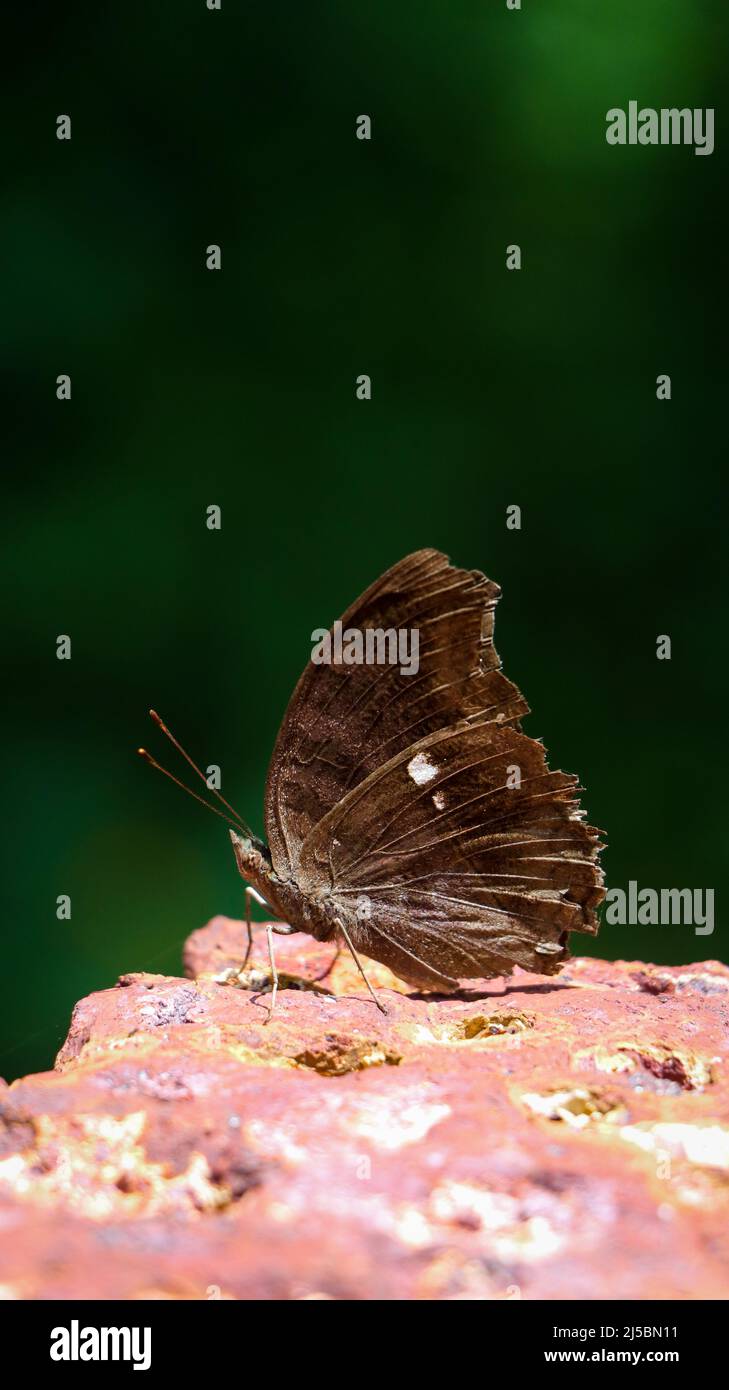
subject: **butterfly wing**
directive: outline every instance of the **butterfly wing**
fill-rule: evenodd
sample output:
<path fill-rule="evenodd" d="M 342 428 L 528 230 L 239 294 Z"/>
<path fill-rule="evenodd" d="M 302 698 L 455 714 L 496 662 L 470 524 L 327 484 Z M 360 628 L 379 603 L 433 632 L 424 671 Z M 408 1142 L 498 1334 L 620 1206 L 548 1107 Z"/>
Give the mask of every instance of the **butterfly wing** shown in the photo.
<path fill-rule="evenodd" d="M 493 643 L 494 611 L 501 590 L 481 573 L 456 569 L 436 550 L 423 550 L 406 557 L 377 580 L 342 616 L 342 630 L 419 630 L 419 665 L 416 674 L 403 674 L 399 665 L 307 665 L 291 698 L 271 758 L 265 796 L 266 833 L 275 870 L 281 878 L 297 877 L 301 846 L 313 828 L 349 792 L 361 784 L 372 771 L 415 742 L 466 717 L 509 724 L 529 711 L 521 692 L 503 675 Z"/>
<path fill-rule="evenodd" d="M 360 948 L 405 978 L 426 985 L 509 972 L 515 963 L 544 974 L 553 974 L 567 957 L 570 930 L 597 931 L 594 909 L 604 896 L 598 863 L 599 833 L 585 824 L 576 799 L 577 778 L 547 769 L 544 747 L 520 732 L 519 720 L 529 709 L 519 690 L 503 675 L 493 643 L 494 609 L 501 590 L 479 573 L 456 569 L 436 550 L 411 554 L 381 577 L 342 617 L 342 629 L 419 629 L 420 643 L 418 674 L 403 674 L 398 665 L 308 665 L 292 697 L 272 757 L 266 792 L 266 828 L 275 871 L 313 897 L 330 896 Z"/>
<path fill-rule="evenodd" d="M 584 823 L 576 798 L 577 778 L 547 769 L 544 746 L 512 728 L 486 722 L 464 722 L 424 739 L 372 773 L 313 829 L 301 850 L 299 871 L 302 890 L 310 893 L 326 881 L 334 904 L 345 914 L 359 948 L 403 977 L 431 987 L 440 980 L 508 974 L 515 964 L 539 973 L 553 974 L 569 955 L 567 943 L 570 930 L 597 932 L 594 910 L 603 897 L 601 873 L 597 865 L 598 832 Z"/>

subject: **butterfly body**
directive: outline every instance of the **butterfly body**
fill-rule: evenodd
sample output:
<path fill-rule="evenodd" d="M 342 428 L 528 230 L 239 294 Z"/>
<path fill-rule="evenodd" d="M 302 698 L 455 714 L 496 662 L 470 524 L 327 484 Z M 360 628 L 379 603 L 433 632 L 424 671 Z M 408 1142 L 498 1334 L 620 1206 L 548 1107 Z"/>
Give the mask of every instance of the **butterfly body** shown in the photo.
<path fill-rule="evenodd" d="M 456 988 L 459 979 L 443 973 L 433 966 L 427 967 L 416 961 L 409 961 L 402 952 L 391 952 L 386 941 L 380 942 L 368 927 L 369 903 L 363 916 L 363 895 L 359 896 L 353 912 L 351 901 L 335 898 L 329 888 L 322 885 L 310 895 L 291 879 L 285 881 L 279 878 L 272 866 L 269 849 L 263 842 L 240 836 L 231 829 L 230 835 L 238 868 L 243 879 L 257 891 L 280 920 L 322 942 L 334 940 L 345 929 L 355 948 L 391 967 L 399 975 L 413 984 L 432 989 L 439 987 Z"/>
<path fill-rule="evenodd" d="M 340 915 L 327 892 L 322 892 L 317 899 L 306 896 L 295 882 L 282 880 L 275 872 L 267 846 L 253 838 L 240 836 L 231 829 L 230 835 L 239 872 L 246 882 L 252 885 L 282 921 L 322 942 L 332 940 L 336 933 L 336 920 Z"/>

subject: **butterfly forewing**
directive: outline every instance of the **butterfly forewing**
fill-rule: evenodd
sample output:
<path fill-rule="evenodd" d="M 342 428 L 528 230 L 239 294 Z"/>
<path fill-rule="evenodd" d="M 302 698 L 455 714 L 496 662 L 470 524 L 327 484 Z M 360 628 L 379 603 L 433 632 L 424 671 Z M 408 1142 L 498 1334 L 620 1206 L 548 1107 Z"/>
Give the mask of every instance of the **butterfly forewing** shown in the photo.
<path fill-rule="evenodd" d="M 493 615 L 500 589 L 480 573 L 454 569 L 439 551 L 423 550 L 405 558 L 380 578 L 342 615 L 342 629 L 419 631 L 419 665 L 416 674 L 403 674 L 399 665 L 307 665 L 289 703 L 271 759 L 265 798 L 266 831 L 274 865 L 283 876 L 295 875 L 300 847 L 309 832 L 344 795 L 363 781 L 369 773 L 418 740 L 467 716 L 512 722 L 529 711 L 520 691 L 502 675 L 493 642 Z"/>

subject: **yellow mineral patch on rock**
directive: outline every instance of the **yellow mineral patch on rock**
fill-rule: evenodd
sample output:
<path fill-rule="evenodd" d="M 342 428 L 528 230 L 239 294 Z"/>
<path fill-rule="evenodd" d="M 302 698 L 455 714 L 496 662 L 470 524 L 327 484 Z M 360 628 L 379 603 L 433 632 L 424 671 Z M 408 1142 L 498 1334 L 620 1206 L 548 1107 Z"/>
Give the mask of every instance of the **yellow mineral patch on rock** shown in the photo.
<path fill-rule="evenodd" d="M 551 1121 L 561 1121 L 576 1129 L 582 1129 L 592 1122 L 608 1121 L 615 1124 L 623 1113 L 622 1108 L 612 1100 L 605 1097 L 593 1088 L 576 1087 L 571 1089 L 563 1089 L 542 1093 L 522 1093 L 521 1098 L 522 1104 L 535 1114 Z"/>
<path fill-rule="evenodd" d="M 296 1065 L 316 1072 L 321 1075 L 338 1076 L 376 1066 L 389 1065 L 398 1065 L 402 1059 L 401 1054 L 376 1042 L 359 1039 L 339 1040 L 334 1038 L 328 1047 L 323 1049 L 309 1048 L 295 1055 L 292 1060 Z"/>
<path fill-rule="evenodd" d="M 711 1063 L 685 1048 L 638 1041 L 622 1040 L 608 1045 L 602 1045 L 589 1049 L 582 1049 L 575 1053 L 573 1065 L 577 1071 L 591 1066 L 600 1071 L 612 1074 L 637 1072 L 642 1069 L 663 1080 L 672 1081 L 686 1089 L 700 1089 L 712 1083 L 713 1075 Z"/>
<path fill-rule="evenodd" d="M 231 1202 L 231 1191 L 212 1183 L 206 1157 L 193 1153 L 185 1171 L 172 1175 L 165 1164 L 148 1160 L 142 1140 L 147 1115 L 141 1110 L 122 1117 L 100 1114 L 58 1119 L 47 1115 L 37 1117 L 35 1145 L 0 1162 L 0 1189 L 17 1198 L 52 1207 L 62 1201 L 67 1210 L 96 1221 L 144 1215 L 150 1216 L 173 1210 L 214 1210 Z"/>
<path fill-rule="evenodd" d="M 475 1039 L 482 1040 L 507 1034 L 511 1035 L 525 1032 L 534 1027 L 535 1017 L 522 1011 L 499 1010 L 488 1014 L 480 1013 L 448 1023 L 434 1031 L 435 1038 L 439 1041 L 448 1043 L 470 1041 Z"/>

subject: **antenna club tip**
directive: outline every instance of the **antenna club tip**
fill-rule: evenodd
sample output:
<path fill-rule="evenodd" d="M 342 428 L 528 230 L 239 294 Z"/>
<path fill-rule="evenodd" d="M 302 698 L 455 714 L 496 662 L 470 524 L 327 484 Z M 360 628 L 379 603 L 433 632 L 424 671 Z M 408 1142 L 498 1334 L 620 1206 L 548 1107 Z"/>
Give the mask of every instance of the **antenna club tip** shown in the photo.
<path fill-rule="evenodd" d="M 150 708 L 148 712 L 150 717 L 157 723 L 161 724 L 162 722 L 159 715 L 155 710 Z"/>
<path fill-rule="evenodd" d="M 136 750 L 139 756 L 145 759 L 149 759 L 150 755 L 146 749 L 141 747 Z"/>

